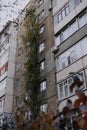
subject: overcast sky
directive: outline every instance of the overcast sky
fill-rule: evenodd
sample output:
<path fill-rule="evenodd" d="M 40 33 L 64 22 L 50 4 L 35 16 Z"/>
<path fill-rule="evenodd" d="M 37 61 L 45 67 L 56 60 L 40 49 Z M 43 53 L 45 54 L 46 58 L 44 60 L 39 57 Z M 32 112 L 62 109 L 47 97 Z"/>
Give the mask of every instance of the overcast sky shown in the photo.
<path fill-rule="evenodd" d="M 13 20 L 17 18 L 18 14 L 20 14 L 21 10 L 27 5 L 30 0 L 0 0 L 0 32 L 2 30 L 5 25 L 8 21 L 9 20 Z"/>

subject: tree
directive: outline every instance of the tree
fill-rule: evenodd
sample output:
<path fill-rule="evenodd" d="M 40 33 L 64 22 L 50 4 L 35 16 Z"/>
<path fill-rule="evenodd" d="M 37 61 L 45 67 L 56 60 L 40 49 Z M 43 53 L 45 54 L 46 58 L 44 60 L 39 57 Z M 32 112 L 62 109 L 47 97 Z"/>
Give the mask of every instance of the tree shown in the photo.
<path fill-rule="evenodd" d="M 35 115 L 39 113 L 40 105 L 41 101 L 41 97 L 39 95 L 39 91 L 40 75 L 40 68 L 39 64 L 38 49 L 39 32 L 39 23 L 37 19 L 36 10 L 34 6 L 33 6 L 28 10 L 27 11 L 25 23 L 26 32 L 26 36 L 23 37 L 24 44 L 25 50 L 25 52 L 27 55 L 28 56 L 25 65 L 24 63 L 25 69 L 24 75 L 25 83 L 25 92 L 27 96 L 26 98 L 25 96 L 25 102 L 29 107 L 33 115 Z"/>

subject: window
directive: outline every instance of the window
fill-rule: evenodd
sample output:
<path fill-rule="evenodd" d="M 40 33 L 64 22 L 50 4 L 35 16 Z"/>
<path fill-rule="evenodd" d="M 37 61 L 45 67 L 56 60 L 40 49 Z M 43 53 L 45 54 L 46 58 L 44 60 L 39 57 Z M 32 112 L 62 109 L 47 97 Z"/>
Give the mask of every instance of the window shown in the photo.
<path fill-rule="evenodd" d="M 59 71 L 63 69 L 69 65 L 74 62 L 81 57 L 87 54 L 87 45 L 86 47 L 87 41 L 87 37 L 86 37 L 81 40 L 76 44 L 72 47 L 70 48 L 66 51 L 56 58 L 56 69 Z"/>
<path fill-rule="evenodd" d="M 77 21 L 75 21 L 69 26 L 68 30 L 69 28 L 69 33 L 68 33 L 70 37 L 74 32 L 76 32 L 78 28 L 78 26 Z"/>
<path fill-rule="evenodd" d="M 84 15 L 81 15 L 78 19 L 78 16 L 75 21 L 68 25 L 67 25 L 66 29 L 62 30 L 56 37 L 55 35 L 55 45 L 59 46 L 57 45 L 59 45 L 65 40 L 78 30 L 80 28 L 86 24 L 87 24 L 87 13 L 84 13 Z M 55 16 L 56 17 L 54 23 L 55 25 L 57 21 L 57 19 L 56 14 Z M 77 21 L 78 21 L 78 22 L 77 23 Z"/>
<path fill-rule="evenodd" d="M 8 62 L 6 62 L 0 69 L 0 75 L 3 75 L 8 69 Z"/>
<path fill-rule="evenodd" d="M 44 70 L 45 66 L 45 61 L 42 61 L 40 64 L 40 71 Z"/>
<path fill-rule="evenodd" d="M 40 6 L 44 1 L 45 0 L 38 0 L 38 6 Z"/>
<path fill-rule="evenodd" d="M 62 9 L 62 13 L 61 16 L 62 14 L 62 19 L 64 19 L 66 15 L 64 8 Z"/>
<path fill-rule="evenodd" d="M 61 22 L 70 12 L 69 3 L 67 3 L 58 13 L 54 15 L 54 25 L 56 25 L 56 24 Z"/>
<path fill-rule="evenodd" d="M 3 54 L 2 56 L 1 54 L 0 61 L 1 66 L 3 66 L 3 63 L 6 63 L 8 61 L 9 51 L 9 47 Z"/>
<path fill-rule="evenodd" d="M 38 16 L 39 20 L 42 20 L 44 16 L 44 10 L 42 10 Z"/>
<path fill-rule="evenodd" d="M 41 92 L 45 90 L 46 88 L 46 81 L 44 81 L 40 83 L 40 90 Z"/>
<path fill-rule="evenodd" d="M 30 122 L 31 118 L 31 114 L 32 116 L 31 111 L 26 111 L 24 114 L 24 118 L 25 120 L 29 120 Z"/>
<path fill-rule="evenodd" d="M 0 90 L 4 89 L 6 86 L 6 79 L 4 79 L 0 84 Z"/>
<path fill-rule="evenodd" d="M 75 95 L 75 90 L 79 89 L 80 91 L 80 89 L 84 90 L 86 88 L 85 81 L 85 76 L 83 71 L 81 72 L 80 72 L 77 74 L 76 74 L 73 76 L 69 78 L 58 84 L 58 99 L 61 100 L 68 97 L 73 95 L 74 93 Z M 71 93 L 70 88 L 71 84 L 74 82 L 74 78 L 77 76 L 79 79 L 79 80 L 83 82 L 83 85 L 78 88 L 75 84 L 75 89 L 74 87 L 72 92 Z"/>
<path fill-rule="evenodd" d="M 58 14 L 56 13 L 53 18 L 54 22 L 54 26 L 56 26 L 58 23 Z"/>
<path fill-rule="evenodd" d="M 60 11 L 58 14 L 58 24 L 62 19 L 62 15 Z"/>
<path fill-rule="evenodd" d="M 62 33 L 63 36 L 61 37 L 63 37 L 61 42 L 68 38 L 69 36 L 69 29 L 67 27 Z"/>
<path fill-rule="evenodd" d="M 9 44 L 9 34 L 5 39 L 5 41 L 3 43 L 4 48 L 6 48 Z"/>
<path fill-rule="evenodd" d="M 68 38 L 70 36 L 75 32 L 77 31 L 78 27 L 78 25 L 76 21 L 74 22 L 70 25 L 57 36 L 56 35 L 55 44 L 59 44 L 58 45 Z"/>
<path fill-rule="evenodd" d="M 69 4 L 68 2 L 65 6 L 65 15 L 67 16 L 70 12 Z"/>
<path fill-rule="evenodd" d="M 45 28 L 44 25 L 42 25 L 39 32 L 41 35 L 43 33 Z"/>
<path fill-rule="evenodd" d="M 47 113 L 47 103 L 44 104 L 40 106 L 40 110 Z"/>
<path fill-rule="evenodd" d="M 86 24 L 87 22 L 87 13 L 86 13 L 80 17 L 79 18 L 79 26 L 80 28 Z"/>
<path fill-rule="evenodd" d="M 5 72 L 5 67 L 2 67 L 1 70 L 1 74 L 2 76 Z"/>
<path fill-rule="evenodd" d="M 42 42 L 39 46 L 39 52 L 42 52 L 45 48 L 45 42 Z"/>

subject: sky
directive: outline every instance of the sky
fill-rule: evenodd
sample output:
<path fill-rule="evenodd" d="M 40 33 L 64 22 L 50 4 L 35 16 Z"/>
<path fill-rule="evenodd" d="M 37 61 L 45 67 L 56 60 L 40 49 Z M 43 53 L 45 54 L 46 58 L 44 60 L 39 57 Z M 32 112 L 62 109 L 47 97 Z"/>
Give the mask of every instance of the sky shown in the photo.
<path fill-rule="evenodd" d="M 24 8 L 28 3 L 30 0 L 0 0 L 0 32 L 9 20 L 15 20 Z"/>

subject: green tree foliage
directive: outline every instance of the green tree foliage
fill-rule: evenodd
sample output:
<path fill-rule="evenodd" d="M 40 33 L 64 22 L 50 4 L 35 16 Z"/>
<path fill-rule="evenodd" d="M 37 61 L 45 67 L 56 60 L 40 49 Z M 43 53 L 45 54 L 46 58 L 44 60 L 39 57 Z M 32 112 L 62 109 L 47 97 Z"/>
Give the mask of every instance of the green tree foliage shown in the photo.
<path fill-rule="evenodd" d="M 37 19 L 37 15 L 35 14 L 35 10 L 34 6 L 32 7 L 27 11 L 26 18 L 25 26 L 26 30 L 26 36 L 24 38 L 25 48 L 27 49 L 25 49 L 27 56 L 28 57 L 26 62 L 25 65 L 25 71 L 24 75 L 25 79 L 25 87 L 28 98 L 28 100 L 25 100 L 25 101 L 29 107 L 31 111 L 35 116 L 39 111 L 41 100 L 39 96 L 39 86 L 40 76 L 40 72 L 39 68 L 40 70 L 39 63 L 38 52 L 38 48 L 39 32 L 39 23 Z"/>

